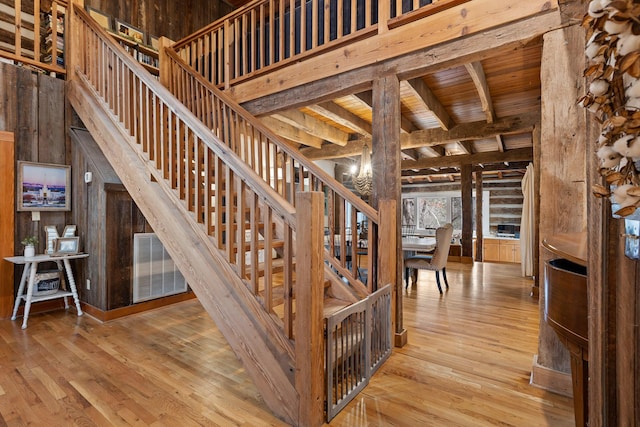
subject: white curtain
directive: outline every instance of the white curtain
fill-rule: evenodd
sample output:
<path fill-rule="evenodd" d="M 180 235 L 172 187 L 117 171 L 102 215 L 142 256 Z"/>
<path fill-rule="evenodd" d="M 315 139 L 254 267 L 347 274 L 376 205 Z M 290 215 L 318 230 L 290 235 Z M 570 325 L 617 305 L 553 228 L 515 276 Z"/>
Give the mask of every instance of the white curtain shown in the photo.
<path fill-rule="evenodd" d="M 534 248 L 535 223 L 534 200 L 535 196 L 534 189 L 534 169 L 531 162 L 527 167 L 526 172 L 522 181 L 522 190 L 524 198 L 523 203 L 520 232 L 521 258 L 521 266 L 522 276 L 526 277 L 534 275 Z"/>

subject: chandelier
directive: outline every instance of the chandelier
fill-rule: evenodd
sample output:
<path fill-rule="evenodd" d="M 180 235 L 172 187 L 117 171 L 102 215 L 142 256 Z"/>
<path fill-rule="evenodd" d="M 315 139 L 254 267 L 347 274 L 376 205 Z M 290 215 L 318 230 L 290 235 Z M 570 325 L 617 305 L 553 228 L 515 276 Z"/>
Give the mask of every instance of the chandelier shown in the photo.
<path fill-rule="evenodd" d="M 372 188 L 372 174 L 371 159 L 369 149 L 366 143 L 363 146 L 363 152 L 362 152 L 360 169 L 358 175 L 354 179 L 354 186 L 357 191 L 363 196 L 367 196 L 371 194 Z"/>

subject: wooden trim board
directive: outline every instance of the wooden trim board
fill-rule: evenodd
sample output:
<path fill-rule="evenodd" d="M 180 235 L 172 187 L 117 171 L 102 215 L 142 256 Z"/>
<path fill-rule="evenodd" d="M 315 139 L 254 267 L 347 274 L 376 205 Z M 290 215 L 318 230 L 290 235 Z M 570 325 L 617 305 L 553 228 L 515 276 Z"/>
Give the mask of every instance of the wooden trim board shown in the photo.
<path fill-rule="evenodd" d="M 14 134 L 10 132 L 0 131 L 0 192 L 3 196 L 3 202 L 0 206 L 0 258 L 2 258 L 15 255 L 15 159 Z M 5 261 L 0 259 L 0 318 L 10 318 L 14 302 L 14 265 Z"/>
<path fill-rule="evenodd" d="M 105 322 L 117 319 L 123 317 L 166 306 L 172 304 L 196 298 L 196 295 L 191 291 L 167 297 L 166 297 L 140 303 L 112 310 L 106 311 L 100 309 L 81 301 L 81 306 L 83 311 L 100 321 Z"/>
<path fill-rule="evenodd" d="M 532 369 L 530 379 L 530 384 L 536 387 L 559 394 L 569 397 L 572 397 L 573 393 L 571 375 L 564 372 L 554 370 L 538 364 L 536 353 L 533 360 Z"/>

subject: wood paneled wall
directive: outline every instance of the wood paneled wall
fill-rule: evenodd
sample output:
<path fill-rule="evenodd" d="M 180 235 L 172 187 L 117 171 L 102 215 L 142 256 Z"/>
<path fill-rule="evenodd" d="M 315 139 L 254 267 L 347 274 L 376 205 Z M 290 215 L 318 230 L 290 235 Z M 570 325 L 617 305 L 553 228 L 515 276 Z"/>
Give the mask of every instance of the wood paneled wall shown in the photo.
<path fill-rule="evenodd" d="M 100 310 L 106 311 L 133 305 L 132 281 L 133 273 L 133 233 L 152 232 L 145 219 L 102 152 L 88 132 L 82 129 L 71 129 L 73 165 L 72 174 L 76 189 L 73 205 L 73 218 L 78 227 L 85 251 L 91 255 L 85 262 L 85 268 L 77 273 L 79 286 L 80 300 Z M 85 183 L 84 176 L 86 172 L 92 173 L 92 182 Z M 86 285 L 87 278 L 92 283 L 89 290 Z"/>
<path fill-rule="evenodd" d="M 180 1 L 170 0 L 85 0 L 85 5 L 107 13 L 113 18 L 117 18 L 141 29 L 146 33 L 156 36 L 165 36 L 173 40 L 178 40 L 205 26 L 232 11 L 232 7 L 220 0 L 209 1 L 203 0 L 184 0 Z"/>
<path fill-rule="evenodd" d="M 65 100 L 64 81 L 0 62 L 0 131 L 14 132 L 15 142 L 15 159 L 29 161 L 60 164 L 68 164 L 64 129 L 65 117 Z M 36 249 L 39 254 L 45 250 L 43 225 L 56 225 L 61 232 L 70 217 L 68 212 L 41 212 L 40 221 L 32 221 L 31 212 L 16 212 L 14 253 L 18 254 L 22 252 L 20 241 L 26 235 L 38 235 L 40 242 Z M 16 290 L 21 271 L 21 267 L 17 267 L 14 283 Z"/>

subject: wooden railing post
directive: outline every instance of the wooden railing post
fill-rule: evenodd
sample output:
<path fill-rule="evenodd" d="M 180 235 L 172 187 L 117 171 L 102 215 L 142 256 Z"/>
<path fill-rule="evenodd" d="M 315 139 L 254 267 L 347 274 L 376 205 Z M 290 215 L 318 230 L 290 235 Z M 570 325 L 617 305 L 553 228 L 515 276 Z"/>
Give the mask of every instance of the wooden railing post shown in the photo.
<path fill-rule="evenodd" d="M 388 0 L 384 0 L 379 2 L 378 11 L 378 33 L 381 34 L 389 31 L 388 22 L 391 16 L 391 2 Z"/>
<path fill-rule="evenodd" d="M 304 426 L 319 426 L 323 424 L 324 357 L 323 310 L 323 227 L 324 195 L 320 192 L 298 192 L 296 198 L 297 211 L 296 254 L 296 287 L 295 350 L 296 370 L 295 383 L 299 396 L 299 419 L 297 425 Z"/>
<path fill-rule="evenodd" d="M 170 39 L 166 37 L 162 36 L 159 39 L 159 52 L 158 56 L 159 64 L 159 79 L 161 84 L 165 87 L 169 87 L 171 76 L 171 61 L 167 58 L 166 49 L 170 47 L 174 42 Z"/>

